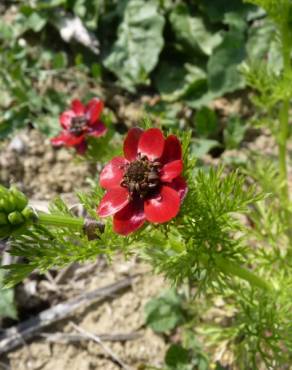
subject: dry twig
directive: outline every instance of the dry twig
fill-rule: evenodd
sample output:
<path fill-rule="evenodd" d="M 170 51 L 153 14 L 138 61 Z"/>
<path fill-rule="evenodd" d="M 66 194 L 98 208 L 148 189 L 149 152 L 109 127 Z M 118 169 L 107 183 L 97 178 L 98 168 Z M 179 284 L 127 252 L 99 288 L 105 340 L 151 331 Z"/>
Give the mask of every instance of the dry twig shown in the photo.
<path fill-rule="evenodd" d="M 72 315 L 75 310 L 83 306 L 88 306 L 93 303 L 100 302 L 106 298 L 104 297 L 112 297 L 116 294 L 121 292 L 131 286 L 134 276 L 132 276 L 107 286 L 93 290 L 93 291 L 82 294 L 77 297 L 43 311 L 36 316 L 26 321 L 25 321 L 14 327 L 6 330 L 0 337 L 0 354 L 7 352 L 22 344 L 26 340 L 30 339 L 38 334 L 46 327 L 56 322 L 67 318 Z"/>
<path fill-rule="evenodd" d="M 99 337 L 91 333 L 86 331 L 72 322 L 72 326 L 85 338 L 86 338 L 90 339 L 99 344 L 104 351 L 105 352 L 110 356 L 110 358 L 122 368 L 126 370 L 130 370 L 130 368 L 107 346 L 105 345 Z"/>
<path fill-rule="evenodd" d="M 65 343 L 78 342 L 85 339 L 90 339 L 88 338 L 84 338 L 84 336 L 79 334 L 71 333 L 67 333 L 58 332 L 54 333 L 44 333 L 40 334 L 41 337 L 46 338 L 49 342 L 67 344 Z M 124 342 L 134 340 L 141 337 L 141 334 L 137 332 L 132 332 L 130 333 L 105 334 L 96 335 L 100 338 L 101 341 L 106 342 Z"/>

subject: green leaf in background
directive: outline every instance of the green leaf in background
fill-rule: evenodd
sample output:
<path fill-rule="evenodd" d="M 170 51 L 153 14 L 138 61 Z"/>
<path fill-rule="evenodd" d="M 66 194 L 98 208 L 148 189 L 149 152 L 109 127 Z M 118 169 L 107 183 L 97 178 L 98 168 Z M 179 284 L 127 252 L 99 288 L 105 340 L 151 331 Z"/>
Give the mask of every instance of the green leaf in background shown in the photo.
<path fill-rule="evenodd" d="M 146 304 L 145 308 L 146 324 L 152 328 L 156 332 L 166 332 L 173 329 L 184 321 L 184 313 L 181 306 L 182 299 L 173 288 L 159 297 L 152 299 Z"/>
<path fill-rule="evenodd" d="M 148 75 L 154 68 L 158 61 L 159 54 L 162 49 L 164 42 L 162 35 L 164 24 L 164 17 L 158 13 L 158 3 L 154 0 L 147 2 L 140 0 L 130 0 L 126 7 L 123 21 L 119 27 L 118 32 L 118 38 L 113 47 L 109 56 L 104 61 L 104 65 L 117 76 L 122 86 L 130 90 L 134 91 L 135 85 L 147 83 Z"/>
<path fill-rule="evenodd" d="M 185 368 L 185 366 L 189 364 L 189 351 L 184 348 L 180 345 L 176 344 L 174 344 L 169 347 L 165 356 L 165 364 L 174 369 L 181 369 Z"/>
<path fill-rule="evenodd" d="M 0 20 L 0 40 L 12 39 L 14 35 L 13 28 L 8 24 L 1 19 Z"/>
<path fill-rule="evenodd" d="M 238 70 L 238 66 L 245 59 L 245 53 L 244 34 L 237 30 L 232 29 L 225 34 L 223 41 L 219 46 L 215 48 L 212 55 L 210 56 L 207 67 L 208 73 L 208 82 L 210 91 L 221 96 L 228 92 L 232 92 L 245 86 L 243 78 Z"/>
<path fill-rule="evenodd" d="M 8 317 L 13 319 L 17 319 L 17 313 L 14 301 L 14 293 L 13 289 L 6 289 L 2 288 L 4 276 L 4 271 L 0 269 L 0 317 L 3 318 Z"/>
<path fill-rule="evenodd" d="M 212 30 L 208 30 L 202 18 L 203 17 L 199 17 L 191 16 L 189 10 L 185 4 L 179 4 L 171 13 L 169 19 L 176 36 L 177 40 L 183 43 L 195 51 L 199 51 L 207 55 L 210 55 L 215 47 L 220 44 L 222 38 L 219 32 L 213 32 Z"/>
<path fill-rule="evenodd" d="M 200 158 L 207 154 L 210 150 L 216 147 L 220 147 L 220 143 L 218 141 L 209 139 L 193 139 L 191 146 L 191 150 L 193 154 L 196 158 Z"/>
<path fill-rule="evenodd" d="M 205 71 L 198 67 L 191 64 L 177 65 L 164 62 L 160 64 L 160 65 L 155 76 L 155 83 L 158 90 L 164 100 L 169 101 L 174 101 L 179 99 L 183 97 L 187 94 L 192 90 L 192 94 L 196 91 L 200 91 L 201 87 L 206 84 L 206 75 Z"/>
<path fill-rule="evenodd" d="M 50 115 L 42 115 L 34 122 L 36 127 L 44 134 L 47 136 L 51 137 L 55 136 L 59 133 L 60 129 L 60 126 L 58 116 L 54 117 Z"/>
<path fill-rule="evenodd" d="M 63 52 L 58 52 L 60 53 L 56 53 L 53 58 L 52 65 L 54 69 L 63 69 L 67 66 L 68 62 L 67 55 Z"/>
<path fill-rule="evenodd" d="M 218 123 L 216 114 L 214 111 L 207 107 L 202 107 L 201 109 L 196 112 L 195 121 L 197 134 L 201 137 L 208 137 L 213 134 L 214 135 L 218 130 Z"/>
<path fill-rule="evenodd" d="M 40 13 L 34 12 L 27 18 L 26 25 L 28 29 L 32 29 L 35 32 L 40 32 L 46 24 L 47 23 L 47 19 L 46 18 L 41 16 Z"/>
<path fill-rule="evenodd" d="M 201 94 L 200 95 L 196 94 L 188 94 L 185 98 L 184 100 L 186 104 L 190 107 L 194 109 L 198 109 L 208 104 L 213 100 L 219 97 L 220 95 L 214 92 L 208 90 L 207 80 L 206 83 L 205 87 L 201 90 Z"/>
<path fill-rule="evenodd" d="M 202 9 L 206 14 L 210 20 L 210 21 L 215 22 L 222 22 L 226 14 L 226 13 L 233 12 L 239 13 L 241 16 L 245 16 L 249 11 L 255 8 L 254 6 L 245 3 L 241 0 L 199 0 L 199 4 Z"/>
<path fill-rule="evenodd" d="M 235 30 L 237 30 L 243 32 L 245 31 L 248 25 L 245 18 L 239 13 L 235 12 L 228 12 L 230 13 L 226 13 L 223 20 L 223 23 L 227 25 L 231 28 Z"/>
<path fill-rule="evenodd" d="M 247 127 L 248 126 L 244 125 L 239 116 L 230 116 L 228 120 L 226 127 L 223 132 L 224 138 L 224 143 L 227 149 L 234 149 L 238 148 L 241 142 L 243 141 L 244 137 Z"/>
<path fill-rule="evenodd" d="M 179 126 L 179 120 L 178 116 L 182 109 L 182 104 L 178 102 L 174 103 L 169 103 L 165 101 L 161 100 L 154 105 L 145 105 L 145 109 L 148 114 L 152 117 L 153 117 L 153 120 L 159 120 L 159 124 L 165 127 Z"/>
<path fill-rule="evenodd" d="M 97 79 L 100 79 L 102 75 L 101 66 L 101 65 L 97 63 L 93 63 L 91 66 L 91 72 L 93 77 Z"/>
<path fill-rule="evenodd" d="M 281 46 L 278 39 L 276 31 L 275 26 L 271 21 L 264 19 L 258 27 L 258 25 L 250 28 L 249 33 L 249 37 L 246 46 L 247 53 L 248 59 L 250 63 L 257 63 L 261 61 L 266 61 L 269 70 L 273 71 L 275 73 L 279 74 L 282 69 L 283 65 L 281 50 Z"/>

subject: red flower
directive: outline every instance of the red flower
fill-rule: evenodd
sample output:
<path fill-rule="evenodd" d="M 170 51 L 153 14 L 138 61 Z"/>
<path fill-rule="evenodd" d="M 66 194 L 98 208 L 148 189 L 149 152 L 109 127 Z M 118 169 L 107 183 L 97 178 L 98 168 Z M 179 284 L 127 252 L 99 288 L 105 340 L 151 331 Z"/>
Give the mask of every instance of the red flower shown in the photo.
<path fill-rule="evenodd" d="M 99 137 L 105 134 L 107 130 L 105 126 L 100 120 L 100 116 L 104 106 L 103 101 L 97 98 L 93 98 L 85 107 L 79 100 L 73 100 L 71 103 L 71 110 L 63 112 L 60 116 L 60 123 L 63 129 L 59 135 L 59 136 L 52 138 L 51 141 L 54 146 L 59 146 L 74 147 L 80 155 L 85 153 L 87 146 L 86 139 L 88 136 Z"/>
<path fill-rule="evenodd" d="M 97 210 L 99 216 L 103 218 L 114 214 L 113 221 L 114 230 L 119 234 L 126 235 L 140 228 L 146 220 L 155 223 L 164 223 L 175 217 L 178 213 L 182 202 L 187 192 L 187 184 L 181 176 L 183 165 L 181 144 L 176 136 L 170 135 L 165 139 L 161 130 L 154 128 L 144 131 L 138 128 L 131 128 L 124 142 L 124 157 L 115 157 L 104 168 L 100 176 L 100 185 L 107 191 L 101 201 Z"/>

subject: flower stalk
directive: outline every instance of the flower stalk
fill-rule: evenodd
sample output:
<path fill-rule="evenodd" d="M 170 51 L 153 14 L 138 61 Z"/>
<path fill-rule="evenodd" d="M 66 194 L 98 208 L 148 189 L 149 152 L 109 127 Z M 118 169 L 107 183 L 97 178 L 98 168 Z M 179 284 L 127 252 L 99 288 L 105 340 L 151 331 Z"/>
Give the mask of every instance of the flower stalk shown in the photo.
<path fill-rule="evenodd" d="M 101 222 L 90 218 L 89 217 L 84 219 L 79 217 L 75 217 L 60 215 L 51 214 L 43 213 L 38 213 L 36 216 L 36 222 L 42 225 L 58 227 L 66 227 L 75 230 L 79 231 L 83 231 L 86 236 L 87 236 L 88 240 L 93 240 L 99 238 L 99 235 L 104 232 L 105 225 Z"/>
<path fill-rule="evenodd" d="M 248 282 L 253 287 L 262 288 L 260 289 L 269 290 L 273 290 L 273 288 L 271 284 L 270 284 L 260 277 L 256 275 L 247 269 L 244 268 L 234 263 L 231 264 L 231 263 L 227 261 L 220 257 L 217 257 L 215 262 L 222 272 L 226 273 L 224 274 L 235 276 Z"/>
<path fill-rule="evenodd" d="M 281 195 L 283 205 L 286 206 L 289 199 L 288 187 L 287 172 L 287 143 L 289 131 L 289 118 L 290 96 L 283 100 L 279 115 L 279 134 L 278 138 L 279 156 L 279 169 L 281 182 L 283 187 Z M 281 33 L 282 43 L 282 53 L 284 68 L 283 72 L 284 74 L 284 78 L 288 76 L 291 71 L 290 55 L 291 45 L 290 34 L 290 30 L 286 22 L 282 27 Z"/>
<path fill-rule="evenodd" d="M 37 216 L 37 221 L 39 224 L 51 226 L 62 227 L 66 227 L 76 229 L 82 229 L 84 225 L 84 219 L 82 218 L 72 217 L 68 216 L 51 214 L 43 213 L 38 213 Z"/>
<path fill-rule="evenodd" d="M 253 287 L 262 289 L 267 291 L 271 291 L 274 289 L 273 286 L 260 277 L 256 275 L 250 271 L 233 262 L 232 263 L 223 258 L 217 255 L 213 262 L 214 262 L 218 269 L 222 272 L 227 275 L 234 276 L 246 281 Z M 202 264 L 207 264 L 209 260 L 209 256 L 205 255 L 201 258 Z"/>

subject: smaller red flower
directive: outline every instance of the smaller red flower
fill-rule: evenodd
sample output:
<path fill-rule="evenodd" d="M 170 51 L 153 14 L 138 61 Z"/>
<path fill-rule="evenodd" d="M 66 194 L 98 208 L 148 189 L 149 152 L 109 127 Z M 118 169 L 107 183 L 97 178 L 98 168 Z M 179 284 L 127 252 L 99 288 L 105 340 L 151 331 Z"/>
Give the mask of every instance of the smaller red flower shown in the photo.
<path fill-rule="evenodd" d="M 187 184 L 181 175 L 183 167 L 181 144 L 176 136 L 170 135 L 165 139 L 161 130 L 154 128 L 144 131 L 138 128 L 134 128 L 129 131 L 124 143 L 124 157 L 115 157 L 105 166 L 100 176 L 100 185 L 107 190 L 98 207 L 97 212 L 100 217 L 105 217 L 113 215 L 113 224 L 115 232 L 126 235 L 138 229 L 147 221 L 155 223 L 161 223 L 168 222 L 178 214 L 182 202 L 187 192 Z"/>
<path fill-rule="evenodd" d="M 105 134 L 107 129 L 103 122 L 101 122 L 100 117 L 104 105 L 103 101 L 97 98 L 93 98 L 85 107 L 78 99 L 71 101 L 71 109 L 64 112 L 60 115 L 60 123 L 63 129 L 59 135 L 51 139 L 51 143 L 55 146 L 59 146 L 74 147 L 79 154 L 84 154 L 87 148 L 87 144 L 86 140 L 88 136 L 99 137 Z"/>

